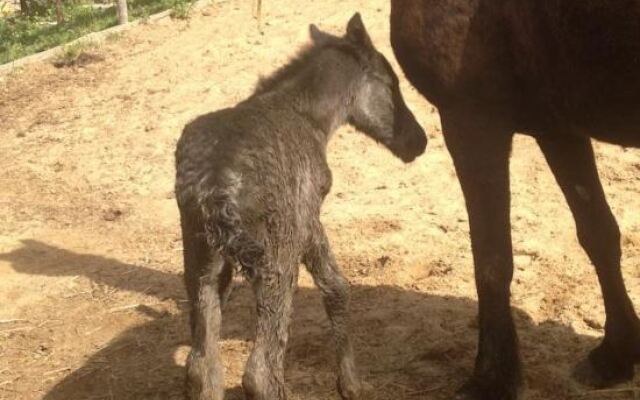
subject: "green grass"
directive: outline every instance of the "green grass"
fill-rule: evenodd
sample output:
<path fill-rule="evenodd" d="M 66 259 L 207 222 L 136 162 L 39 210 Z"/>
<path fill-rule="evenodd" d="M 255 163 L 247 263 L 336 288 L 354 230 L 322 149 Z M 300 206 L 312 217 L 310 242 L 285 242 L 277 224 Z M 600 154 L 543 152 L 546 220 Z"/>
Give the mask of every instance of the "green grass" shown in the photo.
<path fill-rule="evenodd" d="M 43 51 L 48 49 L 71 41 L 88 33 L 103 30 L 116 24 L 116 12 L 114 7 L 103 9 L 97 9 L 91 8 L 86 0 L 65 3 L 64 11 L 65 22 L 59 25 L 55 24 L 55 17 L 52 9 L 46 16 L 29 18 L 20 16 L 8 17 L 0 17 L 0 65 L 25 56 Z M 168 9 L 173 9 L 173 14 L 179 18 L 186 18 L 191 4 L 191 0 L 129 0 L 128 4 L 130 20 L 148 17 L 150 15 Z"/>
<path fill-rule="evenodd" d="M 72 65 L 84 53 L 90 50 L 95 47 L 95 43 L 81 41 L 73 44 L 68 45 L 64 46 L 61 52 L 54 59 L 54 65 L 59 66 L 65 66 Z"/>

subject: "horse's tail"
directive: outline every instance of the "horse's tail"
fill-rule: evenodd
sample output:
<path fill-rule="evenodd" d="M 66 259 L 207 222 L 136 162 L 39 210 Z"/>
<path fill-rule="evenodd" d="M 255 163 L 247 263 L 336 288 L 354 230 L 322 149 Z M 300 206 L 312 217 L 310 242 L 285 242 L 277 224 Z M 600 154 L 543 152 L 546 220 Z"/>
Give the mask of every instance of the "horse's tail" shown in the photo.
<path fill-rule="evenodd" d="M 218 251 L 224 256 L 236 260 L 240 266 L 243 273 L 250 277 L 254 276 L 264 262 L 265 248 L 247 232 L 243 224 L 237 203 L 233 197 L 227 194 L 211 195 L 202 205 L 204 220 L 204 225 L 207 241 L 212 248 Z"/>

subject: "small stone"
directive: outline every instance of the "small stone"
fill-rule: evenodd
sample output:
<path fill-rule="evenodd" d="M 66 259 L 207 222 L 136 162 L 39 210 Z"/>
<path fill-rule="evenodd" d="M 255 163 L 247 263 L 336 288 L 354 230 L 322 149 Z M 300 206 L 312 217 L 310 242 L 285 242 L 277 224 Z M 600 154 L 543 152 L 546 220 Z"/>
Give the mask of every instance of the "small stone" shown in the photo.
<path fill-rule="evenodd" d="M 177 348 L 174 352 L 173 357 L 175 365 L 183 367 L 186 365 L 186 362 L 191 349 L 189 346 L 183 345 Z"/>
<path fill-rule="evenodd" d="M 123 214 L 122 210 L 116 209 L 111 208 L 106 210 L 105 210 L 103 214 L 103 219 L 106 221 L 112 222 L 120 218 Z"/>
<path fill-rule="evenodd" d="M 531 265 L 533 260 L 531 256 L 527 254 L 519 254 L 514 256 L 514 263 L 518 266 L 522 266 L 522 267 Z"/>

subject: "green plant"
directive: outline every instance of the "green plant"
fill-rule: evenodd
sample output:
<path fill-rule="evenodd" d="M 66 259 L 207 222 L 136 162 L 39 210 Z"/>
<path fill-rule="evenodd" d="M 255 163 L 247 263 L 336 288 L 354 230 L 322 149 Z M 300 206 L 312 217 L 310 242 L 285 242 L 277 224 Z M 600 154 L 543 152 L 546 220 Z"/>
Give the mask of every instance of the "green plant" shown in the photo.
<path fill-rule="evenodd" d="M 182 0 L 175 0 L 172 9 L 171 13 L 171 17 L 178 19 L 188 19 L 190 16 L 190 14 L 192 3 L 188 1 Z"/>
<path fill-rule="evenodd" d="M 92 0 L 65 0 L 63 13 L 66 21 L 60 24 L 56 23 L 55 7 L 51 6 L 43 15 L 29 16 L 19 14 L 7 17 L 0 17 L 0 65 L 22 57 L 42 51 L 74 40 L 91 32 L 100 31 L 117 24 L 116 12 L 114 7 L 102 8 L 94 8 Z M 184 19 L 188 18 L 192 0 L 129 0 L 129 15 L 131 19 L 147 18 L 154 13 L 170 9 L 172 17 Z M 44 1 L 46 5 L 54 2 Z"/>
<path fill-rule="evenodd" d="M 29 17 L 21 15 L 0 19 L 0 64 L 54 47 L 71 41 L 90 32 L 102 30 L 116 23 L 115 11 L 111 8 L 105 9 L 96 9 L 87 6 L 86 2 L 66 2 L 65 9 L 66 22 L 59 24 L 55 23 L 55 17 L 51 15 L 42 17 Z"/>
<path fill-rule="evenodd" d="M 74 65 L 81 56 L 90 50 L 96 47 L 95 43 L 84 41 L 79 41 L 72 44 L 63 47 L 61 52 L 54 60 L 54 65 L 59 66 L 67 66 Z"/>
<path fill-rule="evenodd" d="M 109 33 L 105 38 L 105 41 L 110 42 L 115 42 L 119 40 L 124 36 L 122 32 L 111 32 L 113 33 Z"/>
<path fill-rule="evenodd" d="M 138 20 L 139 18 L 143 24 L 149 23 L 148 22 L 149 18 L 151 14 L 149 10 L 150 9 L 144 8 L 142 9 L 141 9 L 137 16 Z"/>

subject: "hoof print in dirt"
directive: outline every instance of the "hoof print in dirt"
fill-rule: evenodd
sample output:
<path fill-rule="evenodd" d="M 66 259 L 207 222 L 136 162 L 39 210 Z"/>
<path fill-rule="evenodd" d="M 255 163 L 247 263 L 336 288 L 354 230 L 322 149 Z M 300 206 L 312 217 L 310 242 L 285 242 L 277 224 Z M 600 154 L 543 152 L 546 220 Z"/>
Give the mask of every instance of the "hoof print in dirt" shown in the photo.
<path fill-rule="evenodd" d="M 108 209 L 103 211 L 102 216 L 103 220 L 110 222 L 113 222 L 119 219 L 123 216 L 123 211 L 119 209 L 111 208 Z"/>

